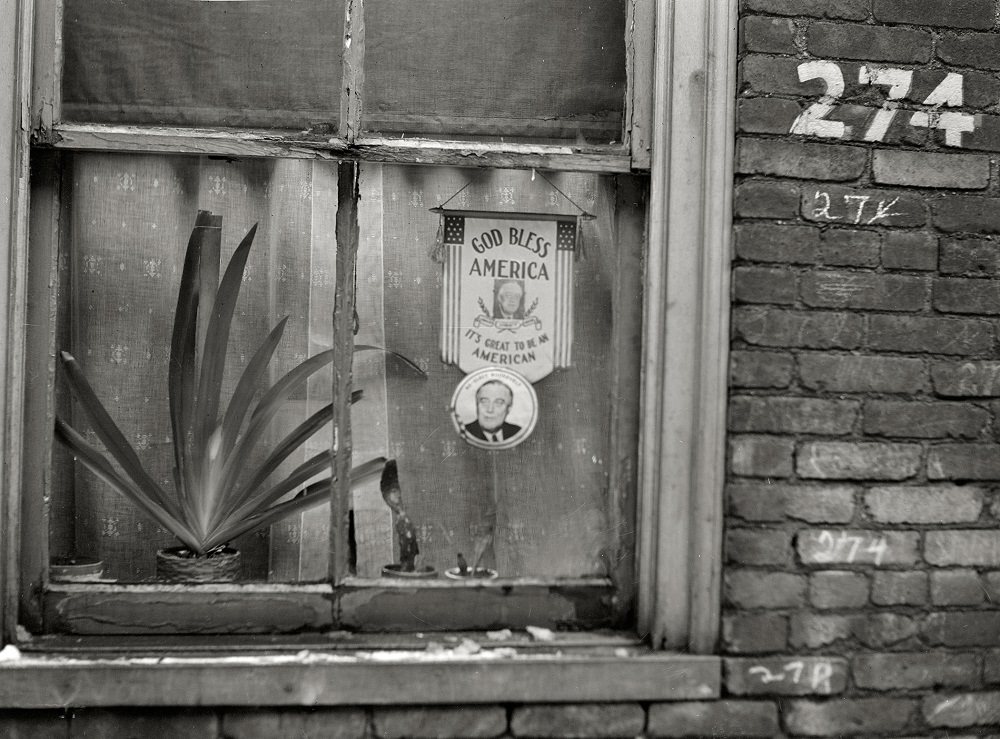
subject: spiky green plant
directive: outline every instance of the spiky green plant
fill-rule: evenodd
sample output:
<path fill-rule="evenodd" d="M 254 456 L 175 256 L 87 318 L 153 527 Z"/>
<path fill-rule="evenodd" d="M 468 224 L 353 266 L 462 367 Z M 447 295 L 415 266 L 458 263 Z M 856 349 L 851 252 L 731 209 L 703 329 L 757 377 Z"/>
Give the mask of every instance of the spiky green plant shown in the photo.
<path fill-rule="evenodd" d="M 58 416 L 54 433 L 89 470 L 169 531 L 196 556 L 206 556 L 238 536 L 325 501 L 331 494 L 333 455 L 329 449 L 313 456 L 277 482 L 266 484 L 282 463 L 334 417 L 332 402 L 314 413 L 293 430 L 265 456 L 256 447 L 283 403 L 312 375 L 334 359 L 334 350 L 326 350 L 303 361 L 261 394 L 251 414 L 250 410 L 266 369 L 282 337 L 287 318 L 280 320 L 250 359 L 225 407 L 222 401 L 222 384 L 231 324 L 256 225 L 247 234 L 234 253 L 214 293 L 202 297 L 203 269 L 216 276 L 218 272 L 203 255 L 210 214 L 201 210 L 188 243 L 174 320 L 168 375 L 168 395 L 174 457 L 174 494 L 159 485 L 143 467 L 137 454 L 92 389 L 76 359 L 65 350 L 59 354 L 68 384 L 111 459 Z M 378 457 L 352 469 L 352 485 L 379 474 L 387 460 Z M 211 307 L 200 358 L 196 353 L 199 301 Z M 400 354 L 388 352 L 422 375 L 423 371 Z M 354 351 L 374 349 L 378 347 L 358 345 Z M 357 402 L 362 392 L 355 391 L 350 402 Z M 324 472 L 322 479 L 305 484 Z"/>

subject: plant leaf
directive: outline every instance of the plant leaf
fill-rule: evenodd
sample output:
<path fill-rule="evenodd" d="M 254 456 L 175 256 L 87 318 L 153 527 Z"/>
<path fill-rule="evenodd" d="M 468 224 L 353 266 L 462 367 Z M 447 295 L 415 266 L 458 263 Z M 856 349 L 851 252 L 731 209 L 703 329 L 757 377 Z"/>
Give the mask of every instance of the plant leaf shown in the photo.
<path fill-rule="evenodd" d="M 220 528 L 218 532 L 213 534 L 208 543 L 210 548 L 229 541 L 242 534 L 255 529 L 272 524 L 296 512 L 324 502 L 331 497 L 333 478 L 329 477 L 309 485 L 296 497 L 267 509 L 247 516 L 233 519 L 232 524 Z M 380 473 L 386 460 L 380 457 L 366 462 L 354 468 L 351 473 L 352 487 Z"/>
<path fill-rule="evenodd" d="M 124 471 L 145 494 L 149 498 L 175 516 L 183 515 L 177 505 L 144 469 L 136 453 L 94 392 L 75 358 L 67 352 L 61 350 L 60 357 L 69 385 L 101 441 L 108 451 L 121 466 Z"/>
<path fill-rule="evenodd" d="M 427 379 L 427 373 L 411 360 L 399 353 L 395 351 L 372 345 L 358 344 L 354 344 L 354 353 L 365 351 L 379 351 L 387 355 L 396 359 L 423 378 Z"/>
<path fill-rule="evenodd" d="M 168 394 L 175 462 L 175 487 L 182 507 L 190 513 L 188 485 L 193 482 L 186 460 L 188 460 L 194 396 L 195 352 L 198 307 L 200 298 L 198 277 L 201 249 L 206 233 L 206 229 L 213 220 L 212 213 L 199 210 L 186 250 L 174 319 L 168 370 Z"/>
<path fill-rule="evenodd" d="M 250 250 L 257 228 L 255 223 L 233 254 L 218 287 L 205 338 L 195 410 L 195 442 L 197 453 L 196 468 L 200 470 L 200 489 L 198 495 L 196 517 L 200 528 L 207 530 L 222 493 L 222 474 L 226 457 L 221 454 L 221 432 L 216 436 L 222 383 L 233 316 Z"/>
<path fill-rule="evenodd" d="M 55 422 L 55 433 L 57 438 L 70 449 L 80 462 L 111 487 L 125 497 L 169 531 L 188 547 L 200 553 L 204 551 L 201 542 L 189 528 L 150 498 L 139 488 L 126 478 L 119 474 L 103 455 L 85 440 L 83 436 L 57 416 Z"/>
<path fill-rule="evenodd" d="M 232 450 L 241 426 L 264 373 L 281 339 L 289 316 L 285 316 L 273 329 L 257 350 L 243 371 L 224 414 L 222 439 L 223 454 L 227 456 Z"/>
<path fill-rule="evenodd" d="M 230 509 L 243 503 L 254 491 L 258 489 L 275 470 L 293 453 L 299 448 L 314 434 L 333 418 L 333 403 L 325 406 L 309 417 L 287 435 L 272 451 L 268 457 L 252 474 L 247 480 L 232 488 L 233 494 L 227 508 Z M 362 398 L 363 392 L 359 390 L 352 393 L 351 404 L 356 403 Z M 220 511 L 214 520 L 213 525 L 225 514 L 229 514 L 231 510 Z"/>

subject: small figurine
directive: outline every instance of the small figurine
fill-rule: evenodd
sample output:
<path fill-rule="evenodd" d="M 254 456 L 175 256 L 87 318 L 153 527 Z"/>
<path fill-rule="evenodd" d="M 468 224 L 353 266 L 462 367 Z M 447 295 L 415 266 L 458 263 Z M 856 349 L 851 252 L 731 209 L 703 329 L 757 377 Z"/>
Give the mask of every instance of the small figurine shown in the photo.
<path fill-rule="evenodd" d="M 398 540 L 400 552 L 399 556 L 400 560 L 398 565 L 392 566 L 394 572 L 414 573 L 415 569 L 415 559 L 419 552 L 416 528 L 402 506 L 402 493 L 399 481 L 397 462 L 390 459 L 386 464 L 381 475 L 380 487 L 383 498 L 395 515 L 395 522 L 394 526 Z"/>

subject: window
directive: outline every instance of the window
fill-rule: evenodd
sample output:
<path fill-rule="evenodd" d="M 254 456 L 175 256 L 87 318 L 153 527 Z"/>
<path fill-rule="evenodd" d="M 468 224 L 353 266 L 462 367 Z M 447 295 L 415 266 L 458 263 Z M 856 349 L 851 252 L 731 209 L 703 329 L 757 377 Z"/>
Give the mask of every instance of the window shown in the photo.
<path fill-rule="evenodd" d="M 10 302 L 6 313 L 13 343 L 6 373 L 9 470 L 3 514 L 21 535 L 6 548 L 6 593 L 20 593 L 20 607 L 4 609 L 5 627 L 76 634 L 234 633 L 550 626 L 631 628 L 660 645 L 710 652 L 716 631 L 726 278 L 725 260 L 731 108 L 732 11 L 706 3 L 677 16 L 668 3 L 657 4 L 653 64 L 654 3 L 492 3 L 457 21 L 448 2 L 318 4 L 173 2 L 79 3 L 35 7 L 30 239 L 23 183 L 13 187 Z M 278 437 L 330 399 L 338 410 L 328 442 L 338 449 L 397 457 L 404 505 L 436 570 L 459 568 L 459 552 L 500 576 L 493 582 L 382 579 L 379 564 L 402 553 L 390 543 L 401 511 L 387 508 L 378 488 L 351 491 L 348 454 L 338 454 L 331 517 L 315 510 L 248 537 L 244 581 L 232 586 L 164 587 L 150 578 L 149 543 L 163 534 L 131 511 L 120 514 L 91 475 L 50 442 L 52 416 L 79 413 L 60 386 L 52 356 L 61 345 L 93 358 L 85 373 L 127 417 L 128 434 L 169 482 L 169 453 L 158 449 L 170 424 L 165 412 L 141 410 L 164 381 L 171 312 L 187 227 L 199 209 L 221 215 L 224 253 L 257 220 L 259 250 L 243 272 L 238 350 L 247 353 L 286 312 L 290 345 L 276 356 L 279 375 L 325 344 L 339 350 L 326 382 L 316 374 L 294 399 Z M 437 356 L 443 269 L 429 255 L 440 214 L 428 210 L 464 191 L 457 213 L 551 217 L 594 211 L 581 229 L 589 250 L 573 269 L 573 368 L 535 383 L 541 411 L 530 439 L 511 450 L 481 449 L 462 438 L 478 396 L 469 389 L 455 430 L 444 412 L 462 374 Z M 78 552 L 86 536 L 106 547 L 116 583 L 57 583 L 49 575 L 50 554 Z M 412 377 L 381 352 L 352 361 L 354 342 L 383 346 L 412 359 L 428 378 Z M 7 60 L 24 90 L 31 4 L 25 4 L 19 58 Z M 13 148 L 1 152 L 13 173 L 24 172 L 26 157 Z M 354 384 L 367 395 L 347 412 Z M 410 44 L 414 26 L 434 43 Z M 654 120 L 665 133 L 652 148 Z M 688 145 L 691 130 L 705 146 Z"/>

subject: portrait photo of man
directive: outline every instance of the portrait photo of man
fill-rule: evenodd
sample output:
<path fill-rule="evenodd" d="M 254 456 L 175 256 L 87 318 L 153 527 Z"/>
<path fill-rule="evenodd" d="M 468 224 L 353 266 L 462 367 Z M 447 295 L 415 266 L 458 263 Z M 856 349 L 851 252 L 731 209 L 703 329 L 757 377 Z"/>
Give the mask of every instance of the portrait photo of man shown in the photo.
<path fill-rule="evenodd" d="M 477 418 L 464 426 L 464 431 L 471 436 L 486 442 L 497 443 L 509 440 L 523 428 L 519 425 L 511 423 L 506 420 L 513 402 L 513 392 L 510 386 L 499 380 L 488 380 L 478 387 L 475 394 Z"/>
<path fill-rule="evenodd" d="M 494 283 L 493 319 L 523 319 L 525 310 L 524 305 L 524 287 L 523 280 L 505 279 L 496 279 Z"/>

